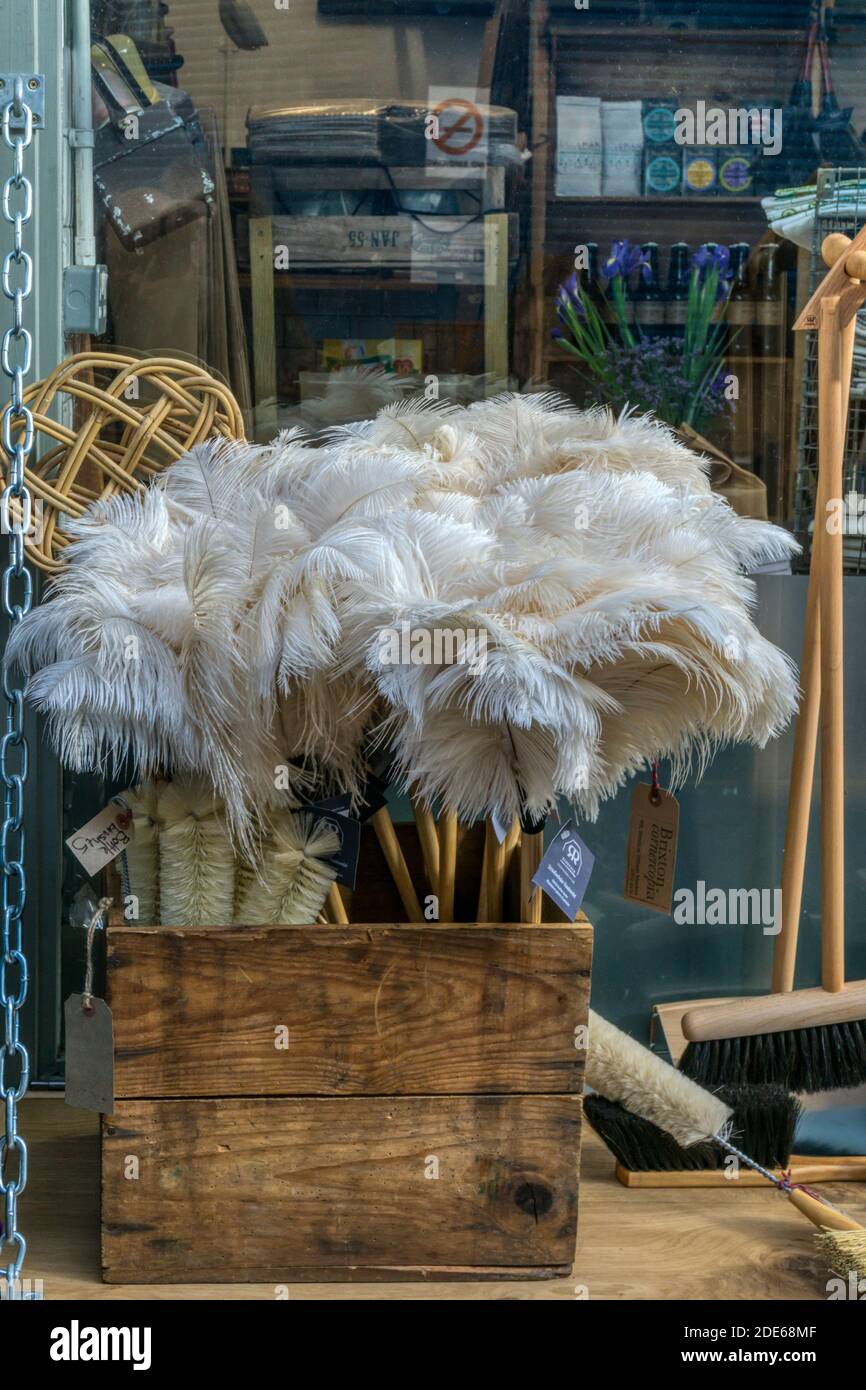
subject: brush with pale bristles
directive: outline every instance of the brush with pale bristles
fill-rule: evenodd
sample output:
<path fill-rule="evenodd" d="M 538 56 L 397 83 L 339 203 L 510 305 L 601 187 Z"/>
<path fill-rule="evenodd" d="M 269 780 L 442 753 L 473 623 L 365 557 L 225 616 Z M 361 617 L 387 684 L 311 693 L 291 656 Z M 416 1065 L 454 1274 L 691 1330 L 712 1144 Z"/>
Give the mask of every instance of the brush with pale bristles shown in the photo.
<path fill-rule="evenodd" d="M 159 832 L 160 816 L 158 808 L 158 783 L 150 782 L 123 792 L 121 799 L 132 813 L 132 841 L 124 852 L 126 880 L 123 891 L 137 898 L 136 923 L 141 924 L 153 924 L 159 922 Z"/>
<path fill-rule="evenodd" d="M 644 1137 L 655 1145 L 654 1131 L 663 1130 L 668 1140 L 688 1150 L 712 1143 L 757 1173 L 783 1193 L 793 1205 L 822 1231 L 820 1248 L 834 1269 L 847 1260 L 855 1268 L 866 1252 L 866 1230 L 845 1213 L 802 1188 L 794 1186 L 786 1175 L 777 1176 L 731 1141 L 736 1125 L 734 1112 L 719 1096 L 713 1095 L 591 1010 L 584 1080 L 607 1104 L 587 1109 L 587 1115 L 600 1137 L 619 1157 L 627 1130 L 629 1144 L 639 1145 Z"/>
<path fill-rule="evenodd" d="M 159 842 L 160 920 L 164 926 L 224 925 L 232 923 L 235 888 L 235 854 L 224 823 L 222 805 L 205 779 L 194 778 L 165 784 L 160 791 L 158 811 L 161 822 Z"/>
<path fill-rule="evenodd" d="M 341 842 L 336 830 L 330 823 L 307 812 L 280 814 L 274 817 L 271 831 L 262 847 L 262 861 L 257 870 L 242 870 L 240 875 L 235 920 L 246 925 L 316 923 L 338 874 L 332 857 L 340 850 Z"/>

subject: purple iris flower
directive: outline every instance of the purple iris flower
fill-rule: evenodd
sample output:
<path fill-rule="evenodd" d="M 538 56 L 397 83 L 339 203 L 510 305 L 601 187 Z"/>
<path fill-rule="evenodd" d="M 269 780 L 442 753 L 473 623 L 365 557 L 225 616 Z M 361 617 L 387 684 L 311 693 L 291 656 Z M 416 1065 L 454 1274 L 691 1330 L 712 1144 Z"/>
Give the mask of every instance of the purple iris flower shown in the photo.
<path fill-rule="evenodd" d="M 649 281 L 651 274 L 650 262 L 639 246 L 632 246 L 627 239 L 613 241 L 610 255 L 603 265 L 603 273 L 609 281 L 618 275 L 627 278 L 639 269 L 645 281 Z"/>
<path fill-rule="evenodd" d="M 718 271 L 717 299 L 727 298 L 733 276 L 733 272 L 730 266 L 730 253 L 727 246 L 714 243 L 706 243 L 695 252 L 692 258 L 693 269 L 697 270 L 702 280 L 707 272 L 714 268 Z"/>
<path fill-rule="evenodd" d="M 583 318 L 585 314 L 577 273 L 575 270 L 558 288 L 556 298 L 556 306 L 559 317 L 564 320 L 565 311 L 570 307 L 579 318 Z"/>

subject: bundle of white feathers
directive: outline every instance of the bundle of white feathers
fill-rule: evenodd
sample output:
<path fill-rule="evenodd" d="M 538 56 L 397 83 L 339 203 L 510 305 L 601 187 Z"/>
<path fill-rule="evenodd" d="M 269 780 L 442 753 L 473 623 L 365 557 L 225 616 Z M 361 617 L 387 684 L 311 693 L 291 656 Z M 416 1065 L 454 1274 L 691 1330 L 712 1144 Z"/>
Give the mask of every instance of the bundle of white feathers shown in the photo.
<path fill-rule="evenodd" d="M 396 775 L 415 797 L 467 819 L 497 814 L 505 824 L 521 812 L 543 816 L 561 795 L 588 818 L 624 781 L 655 758 L 671 759 L 674 784 L 729 739 L 763 744 L 785 726 L 796 706 L 796 678 L 788 658 L 760 635 L 750 616 L 754 593 L 747 572 L 757 561 L 789 557 L 796 543 L 779 527 L 738 517 L 709 487 L 707 464 L 652 417 L 577 410 L 557 396 L 507 395 L 466 407 L 403 402 L 314 441 L 293 430 L 266 446 L 224 442 L 195 447 L 147 490 L 98 504 L 71 526 L 75 539 L 49 598 L 14 630 L 7 657 L 21 665 L 65 763 L 76 770 L 131 760 L 142 780 L 165 771 L 206 776 L 223 802 L 234 843 L 254 855 L 256 819 L 323 786 L 360 795 L 371 738 L 391 748 Z"/>

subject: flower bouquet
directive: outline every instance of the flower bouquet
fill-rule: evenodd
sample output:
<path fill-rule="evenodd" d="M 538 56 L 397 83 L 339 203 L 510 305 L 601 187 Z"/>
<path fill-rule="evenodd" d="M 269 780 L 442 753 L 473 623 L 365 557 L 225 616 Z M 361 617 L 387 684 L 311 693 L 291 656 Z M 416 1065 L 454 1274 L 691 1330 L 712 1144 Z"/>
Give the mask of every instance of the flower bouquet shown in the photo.
<path fill-rule="evenodd" d="M 557 290 L 556 308 L 560 326 L 553 331 L 561 346 L 575 357 L 589 383 L 591 397 L 618 410 L 628 405 L 653 414 L 676 428 L 686 423 L 699 431 L 709 420 L 724 413 L 730 405 L 724 368 L 727 334 L 723 318 L 732 280 L 727 247 L 707 242 L 693 255 L 683 335 L 645 336 L 636 322 L 628 293 L 629 278 L 639 273 L 648 282 L 651 267 L 640 247 L 616 240 L 601 270 L 608 288 L 600 293 L 609 310 L 605 316 L 575 271 Z"/>

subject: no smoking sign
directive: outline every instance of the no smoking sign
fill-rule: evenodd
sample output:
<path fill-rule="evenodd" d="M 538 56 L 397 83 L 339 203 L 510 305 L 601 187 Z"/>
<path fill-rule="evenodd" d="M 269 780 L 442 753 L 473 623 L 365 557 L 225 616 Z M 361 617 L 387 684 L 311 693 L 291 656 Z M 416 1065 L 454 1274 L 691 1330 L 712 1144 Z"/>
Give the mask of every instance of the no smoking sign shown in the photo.
<path fill-rule="evenodd" d="M 427 162 L 441 168 L 446 165 L 453 169 L 463 166 L 472 171 L 476 171 L 487 164 L 488 114 L 486 105 L 476 90 L 430 87 L 429 92 L 431 132 L 427 148 Z"/>

